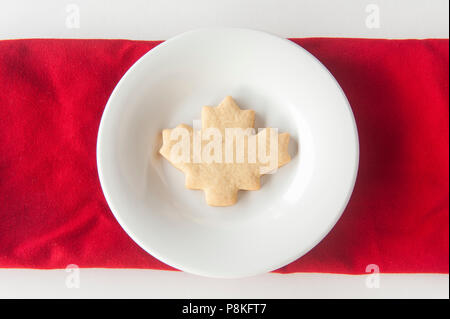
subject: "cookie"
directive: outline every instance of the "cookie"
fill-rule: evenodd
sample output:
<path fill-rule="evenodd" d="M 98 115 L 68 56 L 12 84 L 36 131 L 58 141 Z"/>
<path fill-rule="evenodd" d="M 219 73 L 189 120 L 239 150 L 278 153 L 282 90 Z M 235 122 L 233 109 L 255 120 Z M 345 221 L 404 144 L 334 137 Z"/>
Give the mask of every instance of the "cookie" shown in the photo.
<path fill-rule="evenodd" d="M 260 179 L 261 175 L 275 172 L 280 167 L 290 161 L 290 157 L 288 153 L 289 133 L 278 134 L 277 130 L 273 128 L 265 128 L 256 133 L 254 128 L 255 114 L 254 110 L 242 110 L 229 95 L 216 107 L 204 106 L 202 110 L 201 130 L 195 130 L 190 126 L 182 124 L 173 129 L 165 129 L 162 133 L 162 146 L 159 153 L 174 166 L 185 173 L 185 188 L 204 191 L 207 204 L 213 206 L 230 206 L 237 202 L 239 190 L 260 190 Z"/>

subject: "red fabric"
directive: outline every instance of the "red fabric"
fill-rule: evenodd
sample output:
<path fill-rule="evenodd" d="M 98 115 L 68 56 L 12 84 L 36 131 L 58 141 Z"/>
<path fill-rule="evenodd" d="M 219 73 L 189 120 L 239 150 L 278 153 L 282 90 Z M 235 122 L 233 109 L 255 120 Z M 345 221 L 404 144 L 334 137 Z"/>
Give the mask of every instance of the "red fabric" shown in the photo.
<path fill-rule="evenodd" d="M 112 40 L 0 40 L 0 267 L 61 268 L 73 263 L 83 267 L 103 267 L 171 269 L 139 248 L 120 227 L 107 206 L 98 181 L 95 152 L 98 126 L 107 99 L 120 78 L 135 61 L 160 42 Z M 283 272 L 302 272 L 365 273 L 367 264 L 377 264 L 382 272 L 418 272 L 449 273 L 449 40 L 295 39 L 298 43 L 324 63 L 342 86 L 354 111 L 360 136 L 360 169 L 354 193 L 344 214 L 330 234 L 316 247 L 302 258 L 279 270 Z"/>

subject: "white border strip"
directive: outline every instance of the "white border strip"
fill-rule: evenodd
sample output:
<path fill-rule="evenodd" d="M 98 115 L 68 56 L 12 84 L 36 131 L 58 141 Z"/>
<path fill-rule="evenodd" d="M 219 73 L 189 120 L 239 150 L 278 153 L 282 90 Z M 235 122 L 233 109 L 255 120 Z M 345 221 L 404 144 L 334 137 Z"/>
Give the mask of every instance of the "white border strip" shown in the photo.
<path fill-rule="evenodd" d="M 161 40 L 169 38 L 186 31 L 203 27 L 221 26 L 250 28 L 276 34 L 282 37 L 352 37 L 375 38 L 449 38 L 449 0 L 443 0 L 304 0 L 300 1 L 284 0 L 275 1 L 271 0 L 194 0 L 188 1 L 166 0 L 130 0 L 126 1 L 108 0 L 39 0 L 0 0 L 0 39 L 27 38 L 97 38 L 149 40 Z"/>
<path fill-rule="evenodd" d="M 181 272 L 149 270 L 125 269 L 78 269 L 62 270 L 0 269 L 0 298 L 449 298 L 449 276 L 438 274 L 383 274 L 375 281 L 367 275 L 306 274 L 276 274 L 272 273 L 241 279 L 216 279 L 197 276 Z"/>

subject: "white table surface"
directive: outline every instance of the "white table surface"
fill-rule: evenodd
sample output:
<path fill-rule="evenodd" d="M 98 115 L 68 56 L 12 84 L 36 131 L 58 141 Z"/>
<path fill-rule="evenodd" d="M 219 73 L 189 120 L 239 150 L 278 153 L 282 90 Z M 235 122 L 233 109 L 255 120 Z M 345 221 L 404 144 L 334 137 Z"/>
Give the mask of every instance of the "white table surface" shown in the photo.
<path fill-rule="evenodd" d="M 151 40 L 163 40 L 182 32 L 199 27 L 218 26 L 246 27 L 270 32 L 283 37 L 354 37 L 377 38 L 449 38 L 449 0 L 309 0 L 305 1 L 285 0 L 272 1 L 268 0 L 198 0 L 186 1 L 164 0 L 130 0 L 126 1 L 108 0 L 74 0 L 70 1 L 52 0 L 0 0 L 0 39 L 27 38 L 117 38 Z M 53 298 L 89 298 L 94 297 L 119 298 L 449 298 L 449 276 L 438 274 L 383 274 L 381 269 L 378 279 L 372 275 L 355 276 L 326 274 L 268 274 L 242 279 L 217 279 L 205 278 L 179 272 L 144 270 L 96 269 L 54 270 L 0 269 L 0 298 Z"/>

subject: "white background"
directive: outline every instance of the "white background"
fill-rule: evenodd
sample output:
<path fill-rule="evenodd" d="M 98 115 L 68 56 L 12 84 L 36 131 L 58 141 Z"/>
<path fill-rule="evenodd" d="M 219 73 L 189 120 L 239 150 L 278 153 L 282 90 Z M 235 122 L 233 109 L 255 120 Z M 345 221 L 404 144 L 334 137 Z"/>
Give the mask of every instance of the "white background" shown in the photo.
<path fill-rule="evenodd" d="M 246 27 L 266 31 L 285 37 L 317 37 L 414 38 L 449 38 L 449 0 L 329 0 L 291 1 L 285 0 L 272 1 L 266 0 L 193 0 L 189 1 L 157 0 L 146 1 L 86 0 L 63 1 L 55 0 L 34 1 L 30 0 L 0 0 L 0 39 L 25 38 L 117 38 L 151 40 L 163 40 L 182 32 L 199 27 L 216 26 Z M 222 280 L 198 277 L 185 273 L 147 270 L 80 269 L 78 273 L 55 270 L 0 269 L 0 298 L 41 297 L 76 298 L 80 297 L 163 298 L 374 298 L 449 298 L 449 276 L 433 274 L 383 274 L 382 268 L 378 288 L 374 287 L 375 281 L 367 276 L 357 276 L 322 274 L 293 274 L 287 275 L 269 274 L 243 279 Z M 79 286 L 73 281 L 79 277 Z"/>

